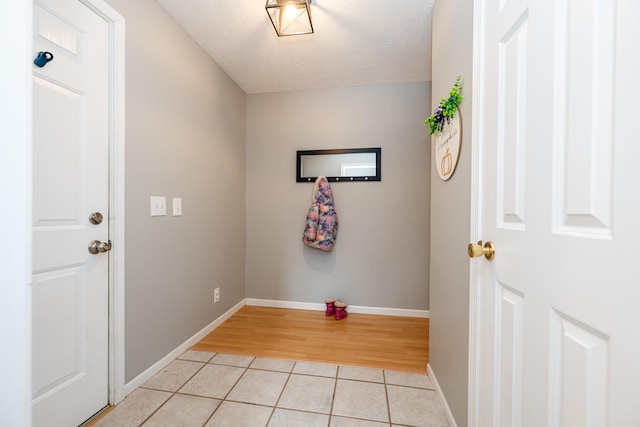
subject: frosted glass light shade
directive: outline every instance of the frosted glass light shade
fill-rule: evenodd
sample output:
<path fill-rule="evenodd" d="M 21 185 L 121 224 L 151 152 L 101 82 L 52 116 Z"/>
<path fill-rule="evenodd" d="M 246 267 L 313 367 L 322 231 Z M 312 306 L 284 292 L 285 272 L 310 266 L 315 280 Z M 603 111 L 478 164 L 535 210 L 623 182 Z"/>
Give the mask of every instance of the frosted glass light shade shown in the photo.
<path fill-rule="evenodd" d="M 314 32 L 311 19 L 310 0 L 267 0 L 265 8 L 276 32 L 278 36 L 285 36 L 306 34 L 310 34 Z"/>

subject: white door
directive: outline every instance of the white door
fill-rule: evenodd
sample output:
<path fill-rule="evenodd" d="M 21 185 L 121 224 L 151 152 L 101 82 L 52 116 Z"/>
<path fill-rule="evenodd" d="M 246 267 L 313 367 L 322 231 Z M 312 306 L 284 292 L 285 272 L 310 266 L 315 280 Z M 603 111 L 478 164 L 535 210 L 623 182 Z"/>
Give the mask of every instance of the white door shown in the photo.
<path fill-rule="evenodd" d="M 479 9 L 477 95 L 479 170 L 477 239 L 494 242 L 496 260 L 473 259 L 472 278 L 476 276 L 477 323 L 472 324 L 471 425 L 482 426 L 640 427 L 640 394 L 636 388 L 640 372 L 640 272 L 636 249 L 640 240 L 640 123 L 638 103 L 640 96 L 640 2 L 636 0 L 478 0 Z"/>
<path fill-rule="evenodd" d="M 53 59 L 42 68 L 33 65 L 34 132 L 33 137 L 33 295 L 32 305 L 33 355 L 33 426 L 62 427 L 77 426 L 108 404 L 108 253 L 90 254 L 88 248 L 91 241 L 109 242 L 109 204 L 108 181 L 109 161 L 108 24 L 80 2 L 75 0 L 39 0 L 34 3 L 34 58 L 39 51 L 52 53 Z M 94 211 L 103 215 L 103 221 L 97 225 L 88 219 Z"/>

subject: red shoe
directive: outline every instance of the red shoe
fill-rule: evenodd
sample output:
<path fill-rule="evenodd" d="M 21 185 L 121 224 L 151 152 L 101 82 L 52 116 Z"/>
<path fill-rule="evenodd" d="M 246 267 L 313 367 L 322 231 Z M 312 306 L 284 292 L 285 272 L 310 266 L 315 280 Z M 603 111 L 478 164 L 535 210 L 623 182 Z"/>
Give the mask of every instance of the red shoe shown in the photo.
<path fill-rule="evenodd" d="M 325 316 L 332 316 L 335 314 L 336 308 L 335 310 L 335 305 L 336 299 L 332 298 L 329 298 L 325 300 L 326 306 Z"/>
<path fill-rule="evenodd" d="M 348 314 L 346 310 L 347 304 L 344 303 L 340 301 L 335 301 L 334 305 L 335 307 L 335 318 L 336 320 L 340 320 L 345 318 L 349 315 Z"/>

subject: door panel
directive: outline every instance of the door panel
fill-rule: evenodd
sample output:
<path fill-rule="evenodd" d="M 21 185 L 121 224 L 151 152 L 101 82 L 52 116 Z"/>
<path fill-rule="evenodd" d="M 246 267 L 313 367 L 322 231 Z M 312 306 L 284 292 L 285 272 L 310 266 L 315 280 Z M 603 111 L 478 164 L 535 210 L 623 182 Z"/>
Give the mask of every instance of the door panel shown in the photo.
<path fill-rule="evenodd" d="M 497 358 L 495 364 L 497 376 L 495 394 L 495 399 L 501 403 L 499 409 L 500 425 L 520 426 L 522 414 L 522 394 L 523 384 L 522 380 L 523 334 L 524 297 L 520 292 L 501 283 L 497 283 L 496 288 L 496 354 Z"/>
<path fill-rule="evenodd" d="M 58 269 L 53 272 L 37 274 L 34 278 L 34 286 L 38 291 L 33 301 L 33 308 L 35 323 L 39 327 L 35 329 L 34 343 L 38 346 L 33 350 L 37 354 L 46 355 L 46 357 L 37 357 L 34 372 L 34 397 L 38 399 L 58 387 L 69 381 L 76 381 L 84 372 L 82 361 L 86 359 L 86 350 L 83 338 L 85 334 L 82 330 L 84 323 L 82 319 L 83 315 L 81 311 L 83 296 L 82 286 L 83 282 L 81 268 L 76 267 L 65 269 Z"/>
<path fill-rule="evenodd" d="M 614 95 L 614 72 L 615 10 L 611 1 L 593 0 L 586 1 L 562 0 L 556 6 L 554 49 L 555 53 L 554 78 L 554 187 L 557 191 L 554 207 L 554 231 L 559 234 L 578 235 L 595 238 L 611 238 L 612 170 Z"/>
<path fill-rule="evenodd" d="M 109 193 L 108 182 L 109 160 L 109 89 L 108 24 L 79 1 L 43 0 L 34 3 L 34 57 L 40 50 L 53 53 L 53 60 L 41 68 L 33 66 L 33 278 L 32 282 L 33 396 L 33 425 L 48 427 L 78 425 L 108 404 L 108 254 L 91 255 L 87 248 L 92 240 L 109 241 Z M 101 224 L 91 224 L 88 217 L 93 211 L 101 212 L 105 219 Z"/>
<path fill-rule="evenodd" d="M 57 13 L 47 7 L 56 7 L 47 1 L 36 2 L 34 9 L 34 33 L 38 39 L 45 40 L 54 46 L 64 49 L 64 53 L 69 57 L 74 58 L 76 62 L 83 63 L 86 50 L 86 39 L 84 35 L 84 31 L 72 22 L 78 20 L 73 18 L 78 16 L 76 12 L 67 10 Z"/>
<path fill-rule="evenodd" d="M 527 15 L 523 14 L 500 42 L 498 54 L 499 79 L 498 94 L 499 98 L 498 123 L 498 197 L 497 201 L 498 223 L 500 228 L 525 229 L 526 165 L 526 128 L 527 124 L 526 109 L 527 81 Z"/>
<path fill-rule="evenodd" d="M 54 223 L 61 225 L 79 225 L 81 206 L 77 188 L 81 183 L 83 130 L 75 124 L 83 121 L 84 101 L 83 95 L 54 83 L 34 76 L 34 95 L 39 101 L 34 110 L 35 117 L 38 121 L 38 134 L 46 137 L 37 138 L 35 148 L 33 189 L 37 196 L 33 200 L 38 203 L 34 207 L 34 226 L 45 227 Z M 58 142 L 52 144 L 52 139 Z"/>
<path fill-rule="evenodd" d="M 551 338 L 550 353 L 551 357 L 550 374 L 550 426 L 585 425 L 603 426 L 608 424 L 606 419 L 609 371 L 609 337 L 555 310 L 551 314 Z"/>

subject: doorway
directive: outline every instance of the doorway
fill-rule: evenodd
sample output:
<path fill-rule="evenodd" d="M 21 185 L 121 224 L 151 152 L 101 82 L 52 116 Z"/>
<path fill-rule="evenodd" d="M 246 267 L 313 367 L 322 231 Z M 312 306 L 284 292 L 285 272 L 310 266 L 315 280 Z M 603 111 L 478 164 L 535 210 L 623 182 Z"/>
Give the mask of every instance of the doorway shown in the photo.
<path fill-rule="evenodd" d="M 124 387 L 123 346 L 124 191 L 123 166 L 124 143 L 123 54 L 124 19 L 102 1 L 77 1 L 43 0 L 34 2 L 33 11 L 33 122 L 32 235 L 33 239 L 32 314 L 32 387 L 34 425 L 78 425 L 108 404 L 122 400 Z"/>

